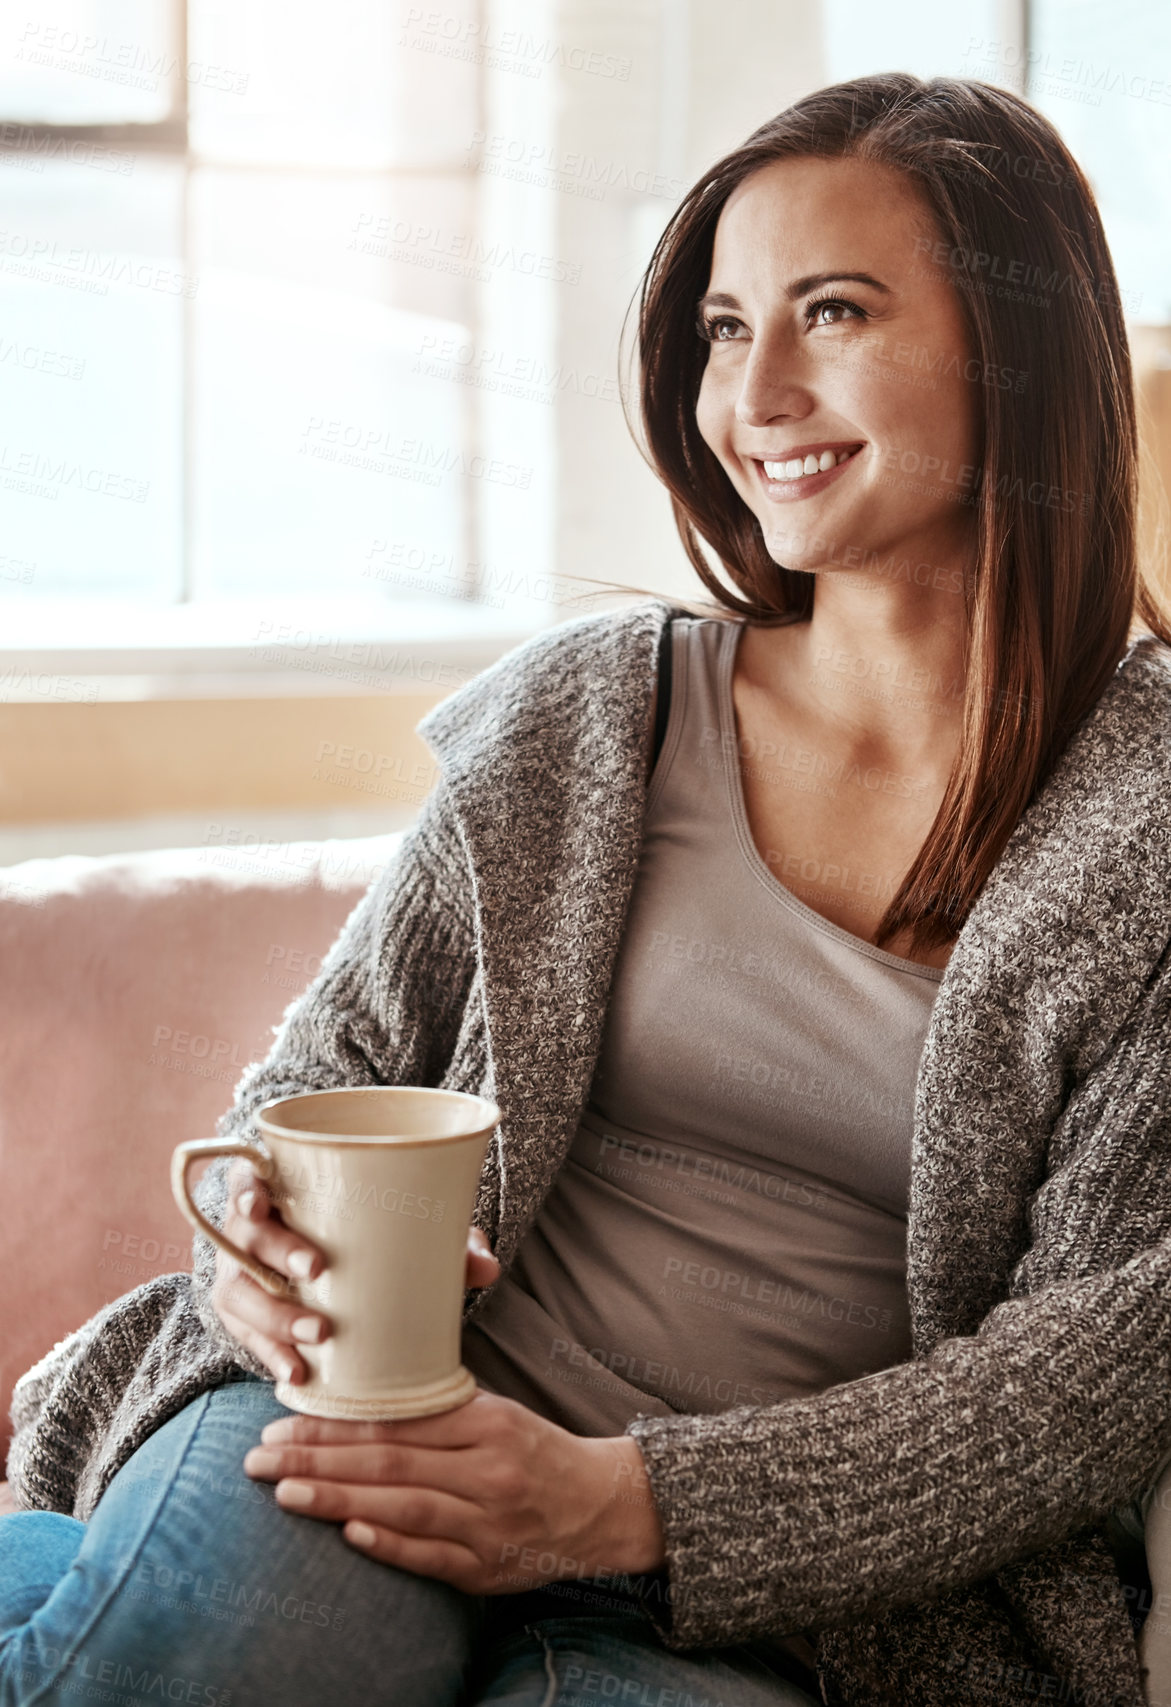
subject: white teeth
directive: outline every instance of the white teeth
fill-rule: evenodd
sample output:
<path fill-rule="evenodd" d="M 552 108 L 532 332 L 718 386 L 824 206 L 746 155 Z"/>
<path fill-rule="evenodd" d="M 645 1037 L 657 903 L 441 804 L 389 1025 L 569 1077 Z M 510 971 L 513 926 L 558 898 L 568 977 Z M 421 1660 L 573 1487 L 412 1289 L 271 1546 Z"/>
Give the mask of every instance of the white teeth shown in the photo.
<path fill-rule="evenodd" d="M 766 477 L 773 480 L 793 480 L 819 472 L 825 472 L 854 454 L 853 448 L 837 452 L 827 449 L 818 456 L 811 453 L 802 458 L 796 458 L 780 461 L 762 461 Z"/>

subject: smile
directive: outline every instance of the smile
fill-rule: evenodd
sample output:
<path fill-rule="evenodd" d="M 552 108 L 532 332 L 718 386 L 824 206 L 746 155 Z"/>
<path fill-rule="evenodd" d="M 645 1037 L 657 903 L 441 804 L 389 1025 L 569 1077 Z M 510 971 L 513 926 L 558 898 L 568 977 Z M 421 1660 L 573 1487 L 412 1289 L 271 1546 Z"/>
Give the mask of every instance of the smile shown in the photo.
<path fill-rule="evenodd" d="M 782 501 L 803 498 L 818 492 L 838 477 L 864 447 L 861 443 L 843 446 L 812 447 L 805 453 L 781 460 L 752 459 L 767 494 L 770 498 Z"/>

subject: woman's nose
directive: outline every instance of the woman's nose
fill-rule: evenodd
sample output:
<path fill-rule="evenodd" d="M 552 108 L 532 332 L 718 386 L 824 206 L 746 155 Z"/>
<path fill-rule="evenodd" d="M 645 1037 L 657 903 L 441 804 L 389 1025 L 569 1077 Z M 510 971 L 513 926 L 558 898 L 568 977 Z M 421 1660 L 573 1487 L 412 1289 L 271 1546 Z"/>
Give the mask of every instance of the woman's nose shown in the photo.
<path fill-rule="evenodd" d="M 741 370 L 740 384 L 735 406 L 736 418 L 745 426 L 754 427 L 765 425 L 778 418 L 800 417 L 810 412 L 812 400 L 808 387 L 796 369 L 796 364 L 791 356 L 779 351 L 765 351 L 762 346 L 756 346 Z"/>

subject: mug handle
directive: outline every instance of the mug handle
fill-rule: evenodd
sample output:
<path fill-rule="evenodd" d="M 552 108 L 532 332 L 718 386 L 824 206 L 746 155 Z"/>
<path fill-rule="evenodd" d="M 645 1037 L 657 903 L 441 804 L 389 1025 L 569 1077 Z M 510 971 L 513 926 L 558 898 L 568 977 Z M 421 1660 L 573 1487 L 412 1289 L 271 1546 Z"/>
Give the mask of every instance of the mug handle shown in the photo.
<path fill-rule="evenodd" d="M 241 1156 L 251 1161 L 255 1171 L 263 1181 L 271 1180 L 275 1172 L 275 1164 L 270 1156 L 253 1145 L 240 1142 L 207 1139 L 182 1142 L 174 1149 L 171 1166 L 171 1187 L 176 1204 L 188 1222 L 235 1262 L 272 1296 L 285 1300 L 294 1294 L 294 1287 L 284 1276 L 236 1246 L 199 1210 L 191 1199 L 187 1177 L 191 1162 L 221 1156 Z"/>

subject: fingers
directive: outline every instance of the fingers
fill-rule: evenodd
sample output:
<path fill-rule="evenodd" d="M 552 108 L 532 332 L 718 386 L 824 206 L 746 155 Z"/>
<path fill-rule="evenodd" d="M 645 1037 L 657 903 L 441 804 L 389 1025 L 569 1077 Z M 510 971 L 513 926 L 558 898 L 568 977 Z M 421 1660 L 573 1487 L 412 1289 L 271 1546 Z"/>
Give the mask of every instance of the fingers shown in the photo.
<path fill-rule="evenodd" d="M 308 1366 L 296 1351 L 282 1338 L 262 1330 L 237 1313 L 237 1307 L 249 1288 L 259 1290 L 247 1275 L 240 1274 L 232 1281 L 218 1282 L 213 1294 L 213 1305 L 220 1320 L 230 1337 L 249 1352 L 279 1380 L 295 1385 L 303 1384 L 309 1377 Z"/>
<path fill-rule="evenodd" d="M 467 1453 L 430 1451 L 414 1447 L 400 1447 L 360 1443 L 312 1447 L 259 1445 L 250 1449 L 243 1461 L 244 1472 L 258 1480 L 280 1482 L 289 1479 L 319 1483 L 355 1485 L 382 1490 L 416 1488 L 470 1502 L 476 1501 L 492 1478 L 486 1478 L 483 1465 Z"/>
<path fill-rule="evenodd" d="M 225 1235 L 250 1254 L 290 1278 L 311 1280 L 318 1277 L 325 1265 L 322 1253 L 304 1236 L 285 1226 L 266 1183 L 244 1162 L 244 1171 L 238 1178 L 239 1190 L 231 1191 L 232 1170 L 228 1170 L 230 1194 L 224 1228 Z"/>
<path fill-rule="evenodd" d="M 435 1489 L 361 1484 L 291 1478 L 276 1483 L 276 1501 L 287 1510 L 326 1521 L 337 1522 L 364 1520 L 412 1535 L 442 1537 L 451 1542 L 466 1542 L 483 1522 L 474 1503 Z"/>
<path fill-rule="evenodd" d="M 268 1196 L 268 1186 L 250 1160 L 243 1157 L 235 1157 L 230 1161 L 226 1176 L 226 1181 L 229 1198 L 236 1197 L 245 1189 L 251 1187 L 258 1187 Z"/>
<path fill-rule="evenodd" d="M 393 1429 L 396 1425 L 388 1422 L 364 1421 L 336 1418 L 319 1418 L 303 1413 L 295 1413 L 289 1416 L 275 1419 L 264 1426 L 260 1439 L 267 1445 L 291 1443 L 345 1445 L 388 1442 L 394 1439 Z M 311 1425 L 306 1433 L 295 1425 L 302 1423 Z"/>
<path fill-rule="evenodd" d="M 308 1379 L 309 1368 L 296 1349 L 298 1344 L 320 1344 L 331 1332 L 328 1317 L 295 1299 L 284 1300 L 273 1297 L 224 1253 L 217 1253 L 213 1306 L 228 1332 L 279 1379 L 297 1385 Z M 223 1227 L 224 1236 L 243 1251 L 292 1281 L 317 1279 L 325 1267 L 325 1258 L 316 1245 L 284 1224 L 268 1186 L 246 1158 L 237 1158 L 227 1170 L 228 1204 Z M 465 1283 L 470 1290 L 492 1285 L 502 1270 L 482 1230 L 473 1225 L 468 1232 Z"/>
<path fill-rule="evenodd" d="M 501 1268 L 484 1233 L 475 1225 L 469 1229 L 467 1248 L 467 1258 L 465 1282 L 467 1288 L 476 1289 L 492 1284 L 499 1276 Z"/>
<path fill-rule="evenodd" d="M 388 1565 L 446 1582 L 468 1594 L 498 1592 L 497 1584 L 507 1584 L 503 1571 L 487 1572 L 472 1549 L 458 1543 L 439 1539 L 426 1539 L 396 1532 L 363 1520 L 347 1522 L 341 1531 L 344 1539 L 367 1557 Z"/>
<path fill-rule="evenodd" d="M 318 1344 L 329 1336 L 329 1319 L 296 1298 L 273 1298 L 228 1256 L 218 1251 L 212 1303 L 227 1332 L 280 1379 L 298 1385 L 308 1379 L 309 1368 L 296 1349 L 297 1343 Z M 224 1236 L 242 1250 L 292 1280 L 315 1278 L 325 1266 L 323 1254 L 307 1240 L 283 1225 L 269 1189 L 247 1160 L 239 1157 L 228 1171 L 229 1202 L 223 1228 Z"/>
<path fill-rule="evenodd" d="M 266 1292 L 248 1275 L 226 1259 L 224 1269 L 218 1272 L 212 1300 L 217 1313 L 231 1336 L 248 1348 L 277 1378 L 298 1384 L 308 1379 L 309 1368 L 297 1350 L 298 1344 L 319 1344 L 329 1337 L 331 1329 L 328 1319 L 295 1300 L 278 1300 Z"/>

